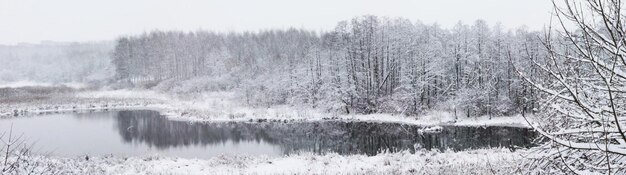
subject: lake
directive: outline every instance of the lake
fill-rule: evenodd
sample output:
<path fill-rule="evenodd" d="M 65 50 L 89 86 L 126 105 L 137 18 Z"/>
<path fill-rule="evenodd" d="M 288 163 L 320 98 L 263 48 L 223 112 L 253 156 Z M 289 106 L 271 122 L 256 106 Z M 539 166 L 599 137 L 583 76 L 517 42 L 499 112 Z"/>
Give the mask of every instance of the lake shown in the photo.
<path fill-rule="evenodd" d="M 530 129 L 526 128 L 494 126 L 482 127 L 444 126 L 433 132 L 420 126 L 392 123 L 379 123 L 332 121 L 308 122 L 230 122 L 208 123 L 171 120 L 154 111 L 144 110 L 106 112 L 45 114 L 26 117 L 0 119 L 0 133 L 9 131 L 13 126 L 13 133 L 23 135 L 27 142 L 33 144 L 33 150 L 38 153 L 50 154 L 56 156 L 107 155 L 126 156 L 150 156 L 155 155 L 188 158 L 209 158 L 222 154 L 240 154 L 278 156 L 303 152 L 326 153 L 375 155 L 382 152 L 413 151 L 420 149 L 447 151 L 458 151 L 484 148 L 503 147 L 513 149 L 531 147 L 535 145 L 533 141 L 537 134 Z"/>

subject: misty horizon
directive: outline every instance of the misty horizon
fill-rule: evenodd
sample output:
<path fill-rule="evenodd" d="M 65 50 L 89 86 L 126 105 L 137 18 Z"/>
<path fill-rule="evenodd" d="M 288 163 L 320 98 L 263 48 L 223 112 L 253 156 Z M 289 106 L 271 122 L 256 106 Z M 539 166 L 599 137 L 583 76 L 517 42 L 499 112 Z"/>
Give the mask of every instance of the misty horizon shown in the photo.
<path fill-rule="evenodd" d="M 254 32 L 274 29 L 283 30 L 291 28 L 310 30 L 318 32 L 330 31 L 340 21 L 363 15 L 372 15 L 393 18 L 405 18 L 415 22 L 421 21 L 425 24 L 438 24 L 445 28 L 450 28 L 460 21 L 466 24 L 482 19 L 493 25 L 499 22 L 509 29 L 527 26 L 531 30 L 541 30 L 549 21 L 552 9 L 551 4 L 541 0 L 524 1 L 506 0 L 496 0 L 464 1 L 460 0 L 444 1 L 394 0 L 389 2 L 375 1 L 358 1 L 354 0 L 342 1 L 332 1 L 328 0 L 311 2 L 300 1 L 273 0 L 260 2 L 243 0 L 231 1 L 198 1 L 188 0 L 180 2 L 172 1 L 139 1 L 131 2 L 118 0 L 102 2 L 88 2 L 72 0 L 65 0 L 45 2 L 38 2 L 30 0 L 0 0 L 0 19 L 6 27 L 0 28 L 0 44 L 13 45 L 20 43 L 36 44 L 42 41 L 77 42 L 112 40 L 120 36 L 135 35 L 155 30 L 192 31 L 203 30 L 219 32 L 241 32 L 250 31 Z"/>

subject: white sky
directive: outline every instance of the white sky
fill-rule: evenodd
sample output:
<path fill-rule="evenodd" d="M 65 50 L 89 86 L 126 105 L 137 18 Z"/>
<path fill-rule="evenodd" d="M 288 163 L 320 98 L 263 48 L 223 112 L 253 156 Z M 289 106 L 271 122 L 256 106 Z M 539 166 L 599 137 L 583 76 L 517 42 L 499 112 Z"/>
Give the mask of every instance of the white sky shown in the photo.
<path fill-rule="evenodd" d="M 166 30 L 172 29 L 190 31 L 201 29 L 217 31 L 255 31 L 274 28 L 280 29 L 292 27 L 316 30 L 332 30 L 338 21 L 350 19 L 355 16 L 368 14 L 380 16 L 401 17 L 430 24 L 436 22 L 448 29 L 459 21 L 470 24 L 477 19 L 485 19 L 491 26 L 500 21 L 507 29 L 526 25 L 533 30 L 540 30 L 549 21 L 552 1 L 546 0 L 305 0 L 137 0 L 0 0 L 0 44 L 14 44 L 23 42 L 36 43 L 43 40 L 66 41 L 112 40 L 121 35 L 137 34 L 155 29 Z"/>

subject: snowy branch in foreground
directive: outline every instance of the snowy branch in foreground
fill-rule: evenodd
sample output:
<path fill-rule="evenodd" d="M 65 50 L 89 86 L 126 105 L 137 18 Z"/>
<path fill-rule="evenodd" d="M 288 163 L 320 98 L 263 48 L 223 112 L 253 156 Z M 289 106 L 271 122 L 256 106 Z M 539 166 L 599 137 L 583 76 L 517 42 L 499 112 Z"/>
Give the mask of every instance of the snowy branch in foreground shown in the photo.
<path fill-rule="evenodd" d="M 555 17 L 562 28 L 557 36 L 553 36 L 551 28 L 547 29 L 544 45 L 548 53 L 545 62 L 532 62 L 549 76 L 532 79 L 521 72 L 517 71 L 528 84 L 541 91 L 544 99 L 540 108 L 538 117 L 531 117 L 533 122 L 532 127 L 547 139 L 543 146 L 536 148 L 535 156 L 528 163 L 532 169 L 550 169 L 559 170 L 566 174 L 574 173 L 579 174 L 600 173 L 619 174 L 626 173 L 626 137 L 624 131 L 624 123 L 626 117 L 626 62 L 624 58 L 626 51 L 624 47 L 626 35 L 625 24 L 621 20 L 624 16 L 621 1 L 613 0 L 587 0 L 582 3 L 565 0 L 561 3 L 553 1 L 556 13 Z M 575 26 L 577 30 L 572 30 L 565 26 Z"/>

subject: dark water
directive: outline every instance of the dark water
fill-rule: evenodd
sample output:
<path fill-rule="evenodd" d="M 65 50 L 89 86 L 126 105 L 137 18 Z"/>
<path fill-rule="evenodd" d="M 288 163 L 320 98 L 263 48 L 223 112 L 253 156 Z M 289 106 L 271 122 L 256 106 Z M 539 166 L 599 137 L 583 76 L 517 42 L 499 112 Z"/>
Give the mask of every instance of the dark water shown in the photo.
<path fill-rule="evenodd" d="M 59 156 L 98 155 L 136 156 L 157 155 L 190 158 L 208 158 L 221 154 L 280 155 L 302 152 L 353 154 L 361 154 L 374 155 L 381 152 L 392 152 L 404 150 L 414 151 L 418 149 L 461 150 L 496 147 L 516 148 L 533 146 L 532 141 L 536 134 L 528 129 L 512 127 L 466 127 L 444 126 L 442 131 L 437 133 L 423 133 L 418 126 L 384 123 L 346 122 L 329 121 L 304 123 L 300 122 L 222 123 L 194 123 L 169 120 L 153 111 L 117 111 L 76 114 L 51 114 L 42 116 L 7 119 L 0 119 L 0 132 L 6 131 L 13 125 L 13 133 L 22 133 L 27 140 L 35 143 L 35 151 L 46 152 Z"/>

